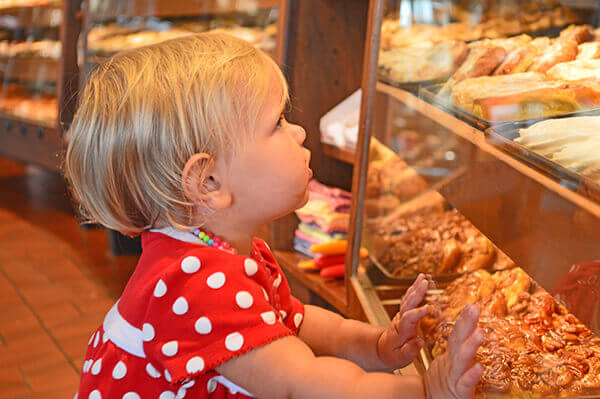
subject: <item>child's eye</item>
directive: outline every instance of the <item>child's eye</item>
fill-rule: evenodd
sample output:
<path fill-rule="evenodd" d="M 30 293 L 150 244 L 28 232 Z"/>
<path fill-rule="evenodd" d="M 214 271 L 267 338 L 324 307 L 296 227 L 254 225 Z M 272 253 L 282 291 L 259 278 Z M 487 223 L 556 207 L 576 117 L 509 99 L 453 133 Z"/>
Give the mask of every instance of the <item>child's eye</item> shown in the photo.
<path fill-rule="evenodd" d="M 285 122 L 285 118 L 283 114 L 281 115 L 280 115 L 279 119 L 276 125 L 276 130 L 281 128 Z"/>

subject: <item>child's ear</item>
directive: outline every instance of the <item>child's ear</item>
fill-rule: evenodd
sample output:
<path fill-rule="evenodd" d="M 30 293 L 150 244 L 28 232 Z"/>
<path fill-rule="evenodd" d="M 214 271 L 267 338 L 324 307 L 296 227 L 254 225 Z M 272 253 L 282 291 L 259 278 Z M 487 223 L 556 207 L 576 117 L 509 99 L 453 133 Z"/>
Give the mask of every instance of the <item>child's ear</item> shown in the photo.
<path fill-rule="evenodd" d="M 182 174 L 182 180 L 183 190 L 188 200 L 199 206 L 213 210 L 222 210 L 228 208 L 232 203 L 232 196 L 230 192 L 223 183 L 223 179 L 216 165 L 214 158 L 205 153 L 198 153 L 189 158 L 184 167 Z"/>

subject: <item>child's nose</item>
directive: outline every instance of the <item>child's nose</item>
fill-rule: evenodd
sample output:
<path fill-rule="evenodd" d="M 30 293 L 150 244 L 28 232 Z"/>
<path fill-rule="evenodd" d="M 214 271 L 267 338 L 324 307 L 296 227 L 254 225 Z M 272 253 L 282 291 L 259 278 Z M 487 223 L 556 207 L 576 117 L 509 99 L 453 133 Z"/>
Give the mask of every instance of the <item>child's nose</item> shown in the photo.
<path fill-rule="evenodd" d="M 300 145 L 305 141 L 306 137 L 306 131 L 300 126 L 296 125 L 294 131 L 295 137 L 297 141 Z"/>

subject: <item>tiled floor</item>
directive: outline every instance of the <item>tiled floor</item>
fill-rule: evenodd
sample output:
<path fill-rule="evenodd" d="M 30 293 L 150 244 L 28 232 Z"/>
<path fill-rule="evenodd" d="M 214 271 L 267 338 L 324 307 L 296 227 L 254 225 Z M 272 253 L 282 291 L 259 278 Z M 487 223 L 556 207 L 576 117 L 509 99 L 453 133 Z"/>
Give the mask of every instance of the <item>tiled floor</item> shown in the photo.
<path fill-rule="evenodd" d="M 60 176 L 0 158 L 0 399 L 31 399 L 36 398 L 71 399 L 77 387 L 85 349 L 90 336 L 121 291 L 135 265 L 136 257 L 114 257 L 109 254 L 104 231 L 97 229 L 80 229 L 70 205 L 65 186 Z"/>

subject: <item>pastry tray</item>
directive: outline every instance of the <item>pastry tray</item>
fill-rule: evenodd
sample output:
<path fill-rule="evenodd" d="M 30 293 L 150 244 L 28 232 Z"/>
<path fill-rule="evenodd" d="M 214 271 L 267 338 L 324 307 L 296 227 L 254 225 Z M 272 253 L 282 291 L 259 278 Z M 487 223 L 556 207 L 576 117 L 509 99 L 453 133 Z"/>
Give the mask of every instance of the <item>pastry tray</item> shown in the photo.
<path fill-rule="evenodd" d="M 550 119 L 559 119 L 576 115 L 569 114 L 524 121 L 512 122 L 496 125 L 485 130 L 486 137 L 490 143 L 506 152 L 517 159 L 547 176 L 559 182 L 564 186 L 572 190 L 577 191 L 582 183 L 589 189 L 600 193 L 600 188 L 596 182 L 584 176 L 573 170 L 567 168 L 542 155 L 535 152 L 514 140 L 519 137 L 519 133 L 520 129 L 526 128 L 537 122 Z M 579 111 L 576 116 L 595 116 L 600 115 L 600 109 L 585 111 Z"/>
<path fill-rule="evenodd" d="M 377 76 L 378 81 L 385 84 L 407 91 L 415 95 L 418 95 L 420 89 L 424 87 L 435 85 L 442 84 L 448 80 L 449 76 L 446 76 L 434 79 L 425 80 L 421 81 L 405 82 L 400 82 L 378 73 Z"/>
<path fill-rule="evenodd" d="M 563 117 L 589 115 L 590 112 L 599 112 L 600 108 L 597 108 L 561 114 L 544 116 L 536 118 L 532 118 L 510 121 L 493 121 L 487 120 L 457 106 L 448 99 L 438 97 L 437 94 L 444 84 L 437 84 L 429 86 L 423 87 L 419 90 L 419 97 L 427 102 L 440 108 L 461 120 L 482 131 L 494 126 L 509 124 L 521 124 L 528 126 L 534 123 L 547 119 Z"/>
<path fill-rule="evenodd" d="M 367 267 L 367 274 L 374 286 L 381 285 L 396 285 L 402 287 L 409 287 L 414 282 L 417 277 L 417 275 L 410 277 L 398 277 L 394 275 L 384 266 L 376 258 L 370 251 L 368 257 L 371 267 Z M 455 273 L 451 274 L 432 275 L 432 278 L 442 287 L 443 287 L 457 278 L 463 275 L 465 273 Z"/>

